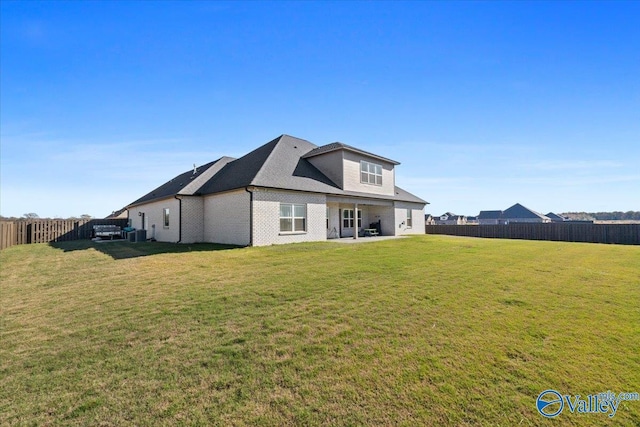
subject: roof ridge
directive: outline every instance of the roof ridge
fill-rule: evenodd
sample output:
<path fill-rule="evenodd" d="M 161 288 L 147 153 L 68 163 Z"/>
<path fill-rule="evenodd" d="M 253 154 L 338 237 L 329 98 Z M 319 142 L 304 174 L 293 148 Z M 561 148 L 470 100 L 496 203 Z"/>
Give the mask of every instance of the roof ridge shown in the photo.
<path fill-rule="evenodd" d="M 340 142 L 336 141 L 331 143 L 320 146 L 310 151 L 303 156 L 305 158 L 314 157 L 314 156 L 338 150 L 345 150 L 376 159 L 396 165 L 399 165 L 400 163 L 396 161 L 391 159 L 353 146 Z"/>
<path fill-rule="evenodd" d="M 207 169 L 203 171 L 191 182 L 183 187 L 177 194 L 186 195 L 192 195 L 196 193 L 220 171 L 227 164 L 236 159 L 228 156 L 222 156 L 217 160 L 212 163 Z"/>
<path fill-rule="evenodd" d="M 271 144 L 269 143 L 276 141 L 274 145 L 269 152 L 269 153 L 264 160 L 258 169 L 255 174 L 251 179 L 250 184 L 255 185 L 255 180 L 256 182 L 259 175 L 260 175 L 266 165 L 273 154 L 276 148 L 280 143 L 281 142 L 283 137 L 288 135 L 282 134 L 280 136 L 269 142 L 265 145 Z"/>

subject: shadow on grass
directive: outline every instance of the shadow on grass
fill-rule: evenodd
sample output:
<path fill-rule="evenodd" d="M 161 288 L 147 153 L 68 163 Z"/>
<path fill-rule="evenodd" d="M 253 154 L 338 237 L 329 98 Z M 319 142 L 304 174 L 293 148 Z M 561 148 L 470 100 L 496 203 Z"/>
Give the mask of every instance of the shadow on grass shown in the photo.
<path fill-rule="evenodd" d="M 207 243 L 185 244 L 158 242 L 133 243 L 123 240 L 94 242 L 90 240 L 76 240 L 78 241 L 60 242 L 50 242 L 49 245 L 54 248 L 67 252 L 95 249 L 111 257 L 116 260 L 125 259 L 170 253 L 201 252 L 217 251 L 221 250 L 238 249 L 242 246 Z"/>

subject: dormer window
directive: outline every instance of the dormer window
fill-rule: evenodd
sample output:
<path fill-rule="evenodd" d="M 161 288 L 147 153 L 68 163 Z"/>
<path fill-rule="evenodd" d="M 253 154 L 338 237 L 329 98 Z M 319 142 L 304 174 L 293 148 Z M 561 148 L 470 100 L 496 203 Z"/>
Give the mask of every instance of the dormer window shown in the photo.
<path fill-rule="evenodd" d="M 371 184 L 378 185 L 382 186 L 382 166 L 380 165 L 365 161 L 361 161 L 361 183 Z"/>

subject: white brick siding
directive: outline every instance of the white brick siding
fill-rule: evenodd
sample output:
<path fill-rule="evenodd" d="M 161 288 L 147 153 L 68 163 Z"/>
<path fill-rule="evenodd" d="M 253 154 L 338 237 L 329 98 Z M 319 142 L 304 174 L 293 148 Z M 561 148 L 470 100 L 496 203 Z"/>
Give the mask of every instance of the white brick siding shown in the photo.
<path fill-rule="evenodd" d="M 309 193 L 260 189 L 255 189 L 253 199 L 253 219 L 254 223 L 253 234 L 253 246 L 259 246 L 299 242 L 322 241 L 326 239 L 326 195 Z M 289 234 L 280 232 L 280 203 L 306 204 L 306 232 Z"/>
<path fill-rule="evenodd" d="M 425 234 L 424 207 L 420 204 L 405 202 L 395 202 L 395 221 L 397 230 L 396 234 L 400 235 L 413 234 Z M 407 227 L 407 209 L 411 209 L 412 213 L 412 227 Z"/>
<path fill-rule="evenodd" d="M 397 225 L 395 219 L 395 212 L 393 207 L 381 206 L 369 206 L 369 215 L 372 219 L 371 222 L 375 222 L 380 221 L 381 229 L 381 234 L 387 236 L 392 236 L 396 235 L 398 230 Z"/>
<path fill-rule="evenodd" d="M 212 195 L 204 197 L 204 241 L 208 242 L 241 245 L 242 246 L 250 245 L 250 194 L 244 189 L 236 191 Z"/>
<path fill-rule="evenodd" d="M 245 189 L 206 196 L 182 196 L 182 243 L 209 242 L 246 246 L 251 244 L 251 237 L 255 246 L 315 241 L 323 241 L 329 238 L 353 236 L 354 228 L 342 228 L 341 212 L 345 209 L 354 209 L 356 201 L 362 213 L 362 228 L 368 228 L 371 223 L 380 221 L 382 235 L 425 234 L 424 211 L 422 205 L 417 203 L 348 198 L 311 193 L 255 188 L 253 192 L 253 215 L 250 214 L 250 194 Z M 157 241 L 176 242 L 180 239 L 180 203 L 174 197 L 129 208 L 129 213 L 132 225 L 137 229 L 142 229 L 140 212 L 144 213 L 148 238 L 155 237 Z M 280 233 L 280 203 L 306 204 L 306 231 L 299 233 Z M 170 208 L 170 224 L 168 228 L 163 227 L 163 208 Z M 411 229 L 406 226 L 407 209 L 411 209 L 413 222 Z M 329 229 L 326 220 L 327 206 L 329 210 Z M 251 236 L 251 218 L 253 219 L 253 236 Z"/>
<path fill-rule="evenodd" d="M 326 203 L 329 210 L 329 226 L 327 229 L 327 239 L 340 238 L 340 222 L 341 221 L 340 214 L 340 208 L 339 204 L 335 203 Z"/>
<path fill-rule="evenodd" d="M 147 239 L 154 238 L 159 241 L 168 242 L 177 242 L 179 238 L 179 201 L 174 198 L 169 198 L 157 201 L 129 208 L 129 217 L 131 220 L 131 226 L 137 229 L 147 229 Z M 170 221 L 168 228 L 164 228 L 163 223 L 164 216 L 163 213 L 164 208 L 169 208 Z M 142 216 L 138 213 L 144 213 L 145 225 L 142 224 Z"/>
<path fill-rule="evenodd" d="M 204 201 L 202 197 L 196 196 L 182 196 L 182 228 L 181 243 L 189 243 L 204 242 Z M 176 220 L 178 219 L 176 215 Z"/>

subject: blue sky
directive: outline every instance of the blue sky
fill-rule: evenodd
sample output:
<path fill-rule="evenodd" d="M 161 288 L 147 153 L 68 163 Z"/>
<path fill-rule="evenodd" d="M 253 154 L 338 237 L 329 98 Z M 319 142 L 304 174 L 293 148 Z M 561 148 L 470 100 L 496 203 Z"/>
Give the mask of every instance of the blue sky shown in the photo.
<path fill-rule="evenodd" d="M 640 210 L 640 25 L 640 2 L 246 2 L 19 2 L 1 1 L 0 112 L 1 149 L 0 214 L 11 217 L 34 211 L 41 216 L 108 215 L 178 174 L 224 155 L 238 157 L 285 132 L 320 145 L 340 141 L 399 161 L 396 184 L 431 202 L 425 212 L 475 215 L 482 209 L 504 209 L 517 202 L 541 212 Z"/>

